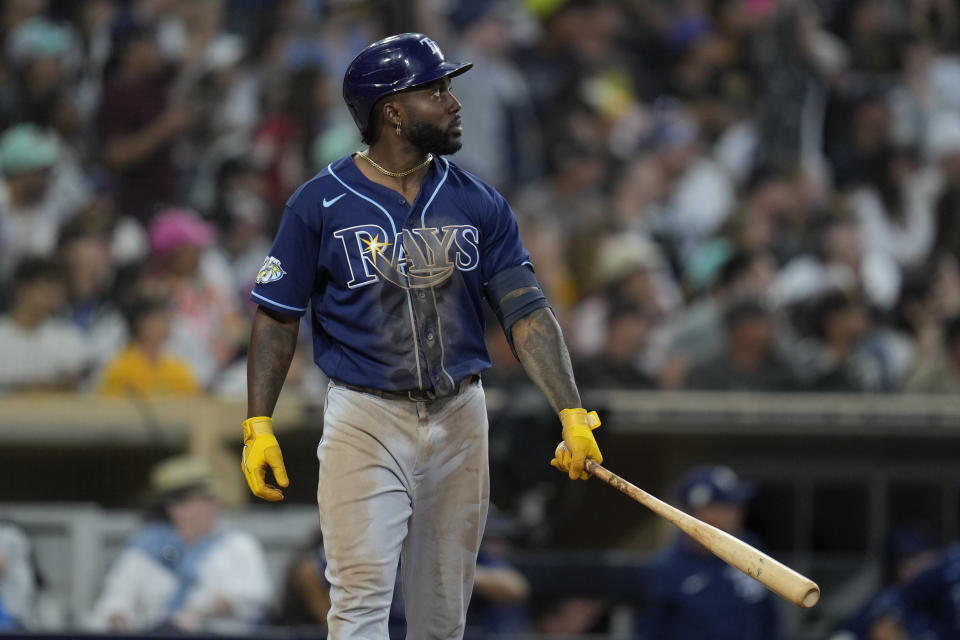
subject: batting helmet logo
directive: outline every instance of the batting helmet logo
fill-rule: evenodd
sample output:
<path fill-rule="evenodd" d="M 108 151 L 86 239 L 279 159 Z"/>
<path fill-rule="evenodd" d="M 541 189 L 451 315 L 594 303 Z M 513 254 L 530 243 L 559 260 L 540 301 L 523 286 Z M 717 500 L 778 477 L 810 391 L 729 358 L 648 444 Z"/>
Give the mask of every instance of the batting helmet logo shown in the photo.
<path fill-rule="evenodd" d="M 446 60 L 439 46 L 431 38 L 419 33 L 406 33 L 389 37 L 371 44 L 361 51 L 350 64 L 345 74 L 343 84 L 343 97 L 361 133 L 366 137 L 370 123 L 373 106 L 380 98 L 396 92 L 429 83 L 444 77 L 452 77 L 464 73 L 472 67 L 472 63 L 453 63 Z"/>

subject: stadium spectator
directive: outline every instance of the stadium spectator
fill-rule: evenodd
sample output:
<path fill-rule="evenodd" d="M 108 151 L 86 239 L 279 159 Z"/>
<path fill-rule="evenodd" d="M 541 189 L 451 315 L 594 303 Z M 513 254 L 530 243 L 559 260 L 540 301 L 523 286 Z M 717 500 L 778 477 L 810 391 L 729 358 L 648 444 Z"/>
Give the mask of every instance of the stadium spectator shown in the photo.
<path fill-rule="evenodd" d="M 517 210 L 547 221 L 568 236 L 578 230 L 601 224 L 606 213 L 604 186 L 607 163 L 607 150 L 603 142 L 607 134 L 607 127 L 597 109 L 577 101 L 570 101 L 570 105 L 551 113 L 551 118 L 544 123 L 546 141 L 546 172 L 542 180 L 522 187 L 514 198 Z"/>
<path fill-rule="evenodd" d="M 935 207 L 936 212 L 934 250 L 935 254 L 948 253 L 960 261 L 960 111 L 951 111 L 938 116 L 930 131 L 929 152 L 940 173 L 941 183 Z"/>
<path fill-rule="evenodd" d="M 695 280 L 712 282 L 709 287 L 704 287 L 704 295 L 697 296 L 684 308 L 679 311 L 667 330 L 666 345 L 666 358 L 660 371 L 660 385 L 668 389 L 678 389 L 692 364 L 717 355 L 724 348 L 723 329 L 723 309 L 730 301 L 743 296 L 763 297 L 768 295 L 775 273 L 775 263 L 768 253 L 760 251 L 737 251 Z"/>
<path fill-rule="evenodd" d="M 609 306 L 605 341 L 603 349 L 599 354 L 588 358 L 574 359 L 574 371 L 581 387 L 601 389 L 650 389 L 655 387 L 655 381 L 642 370 L 649 341 L 650 323 L 643 308 L 631 301 L 613 301 Z"/>
<path fill-rule="evenodd" d="M 723 315 L 725 343 L 721 351 L 693 364 L 684 380 L 683 388 L 693 390 L 716 391 L 792 391 L 798 389 L 795 372 L 784 359 L 775 342 L 778 319 L 767 304 L 754 297 L 733 299 L 725 308 Z"/>
<path fill-rule="evenodd" d="M 329 588 L 324 577 L 325 559 L 323 555 L 322 535 L 319 528 L 304 548 L 296 553 L 285 570 L 283 595 L 277 609 L 274 621 L 278 624 L 289 626 L 325 626 L 330 605 Z"/>
<path fill-rule="evenodd" d="M 867 76 L 856 82 L 845 83 L 831 95 L 824 121 L 824 145 L 833 173 L 834 186 L 841 192 L 845 192 L 865 182 L 869 173 L 869 168 L 881 152 L 893 142 L 893 116 L 887 92 L 879 86 L 880 82 Z"/>
<path fill-rule="evenodd" d="M 250 136 L 259 119 L 260 84 L 242 63 L 245 56 L 245 44 L 239 36 L 223 33 L 209 43 L 194 68 L 185 74 L 188 86 L 184 100 L 194 107 L 197 121 L 184 143 L 184 154 L 191 159 L 192 181 L 188 200 L 200 210 L 208 210 L 217 198 L 217 177 L 221 165 L 229 159 L 246 153 Z"/>
<path fill-rule="evenodd" d="M 494 505 L 489 514 L 478 554 L 473 593 L 467 613 L 465 638 L 479 640 L 494 636 L 509 636 L 526 632 L 529 623 L 528 601 L 531 596 L 531 585 L 523 573 L 514 567 L 509 560 L 509 553 L 511 548 L 510 537 L 514 529 L 514 522 Z"/>
<path fill-rule="evenodd" d="M 869 183 L 855 189 L 851 196 L 851 209 L 858 221 L 864 246 L 890 257 L 903 269 L 919 266 L 927 257 L 933 242 L 935 183 L 929 173 L 918 173 L 910 153 L 906 149 L 886 148 L 871 162 Z"/>
<path fill-rule="evenodd" d="M 19 92 L 18 99 L 19 115 L 21 119 L 34 121 L 42 126 L 49 124 L 51 116 L 61 94 L 61 88 L 68 84 L 73 71 L 72 65 L 75 61 L 76 46 L 72 33 L 66 26 L 55 23 L 42 14 L 36 14 L 21 22 L 10 32 L 4 43 L 11 70 L 15 73 Z"/>
<path fill-rule="evenodd" d="M 948 320 L 942 334 L 943 344 L 921 352 L 915 363 L 914 368 L 904 382 L 904 390 L 911 392 L 930 393 L 960 393 L 960 314 Z"/>
<path fill-rule="evenodd" d="M 679 533 L 671 544 L 651 559 L 645 577 L 646 595 L 637 612 L 637 635 L 644 640 L 778 640 L 782 633 L 774 596 L 762 585 L 718 558 L 683 533 Z M 757 546 L 758 540 L 742 528 L 746 505 L 753 493 L 752 486 L 740 480 L 728 466 L 703 466 L 689 471 L 681 480 L 679 487 L 680 506 L 694 517 Z"/>
<path fill-rule="evenodd" d="M 704 151 L 704 143 L 698 122 L 684 105 L 673 100 L 664 99 L 654 105 L 650 130 L 642 143 L 641 149 L 656 166 L 666 188 L 652 221 L 653 234 L 665 245 L 668 256 L 675 264 L 684 265 L 704 241 L 717 231 L 734 209 L 734 190 L 731 180 L 717 162 Z"/>
<path fill-rule="evenodd" d="M 196 378 L 204 388 L 209 387 L 219 373 L 236 358 L 247 334 L 246 325 L 239 312 L 239 305 L 234 292 L 233 278 L 223 255 L 212 248 L 215 238 L 214 229 L 190 209 L 170 208 L 158 212 L 147 229 L 153 270 L 150 276 L 161 291 L 165 291 L 172 303 L 173 323 L 169 347 L 171 354 L 189 361 Z"/>
<path fill-rule="evenodd" d="M 957 89 L 957 84 L 960 80 L 960 64 L 955 57 L 938 48 L 932 36 L 935 26 L 930 29 L 906 35 L 901 45 L 900 62 L 897 81 L 890 93 L 890 102 L 892 109 L 894 139 L 903 144 L 918 147 L 926 144 L 929 159 L 937 163 L 937 149 L 942 143 L 953 144 L 952 140 L 938 140 L 945 132 L 942 127 L 942 119 L 956 118 L 956 111 L 960 106 L 960 93 Z M 941 9 L 953 3 L 939 3 Z M 943 19 L 943 23 L 948 24 L 950 20 Z"/>
<path fill-rule="evenodd" d="M 116 268 L 111 252 L 112 232 L 110 221 L 98 210 L 91 208 L 72 218 L 61 226 L 57 243 L 57 258 L 64 266 L 67 293 L 64 314 L 83 334 L 88 341 L 98 369 L 123 346 L 127 336 L 126 328 L 114 292 Z"/>
<path fill-rule="evenodd" d="M 0 168 L 3 178 L 0 188 L 0 280 L 7 280 L 16 261 L 27 254 L 53 256 L 60 224 L 84 206 L 86 194 L 83 188 L 60 162 L 61 156 L 60 149 L 54 137 L 44 133 L 34 125 L 23 123 L 7 129 L 0 137 Z"/>
<path fill-rule="evenodd" d="M 656 327 L 680 305 L 680 295 L 658 245 L 642 235 L 631 233 L 616 233 L 597 239 L 598 250 L 592 257 L 588 271 L 590 294 L 583 297 L 572 312 L 570 323 L 572 331 L 571 350 L 584 358 L 599 353 L 606 341 L 607 319 L 610 304 L 624 302 L 634 304 L 644 309 L 648 319 Z"/>
<path fill-rule="evenodd" d="M 788 262 L 778 272 L 771 291 L 774 299 L 779 306 L 797 307 L 824 291 L 832 288 L 845 289 L 858 289 L 864 292 L 866 301 L 871 308 L 887 311 L 893 308 L 899 296 L 902 277 L 900 268 L 890 255 L 874 250 L 864 243 L 859 225 L 856 220 L 844 215 L 836 215 L 820 220 L 813 228 L 815 250 L 799 255 Z"/>
<path fill-rule="evenodd" d="M 113 41 L 111 30 L 119 8 L 117 0 L 88 0 L 80 3 L 71 3 L 69 8 L 72 12 L 68 17 L 74 26 L 78 47 L 76 54 L 76 85 L 73 92 L 78 117 L 83 124 L 87 123 L 94 117 L 101 95 L 104 71 L 113 51 Z"/>
<path fill-rule="evenodd" d="M 285 393 L 294 394 L 305 400 L 324 396 L 329 379 L 315 364 L 313 358 L 313 344 L 309 337 L 309 332 L 302 327 L 300 336 L 285 382 Z M 220 371 L 213 385 L 208 391 L 222 398 L 239 400 L 247 397 L 246 357 L 239 357 L 230 365 Z"/>
<path fill-rule="evenodd" d="M 541 177 L 539 126 L 528 83 L 510 56 L 514 44 L 512 28 L 516 13 L 510 3 L 499 0 L 469 0 L 459 2 L 449 16 L 456 45 L 451 52 L 452 59 L 473 60 L 478 76 L 471 82 L 458 83 L 455 90 L 459 101 L 464 105 L 462 115 L 464 123 L 463 146 L 457 157 L 464 167 L 502 192 L 509 193 L 513 188 Z"/>
<path fill-rule="evenodd" d="M 960 607 L 953 595 L 960 584 L 960 547 L 954 542 L 933 560 L 929 554 L 921 554 L 904 568 L 905 577 L 882 599 L 877 599 L 866 617 L 871 638 L 921 638 L 925 636 L 914 633 L 916 628 L 933 638 L 954 638 L 960 636 Z M 882 637 L 877 633 L 878 629 L 888 635 Z"/>
<path fill-rule="evenodd" d="M 132 632 L 156 630 L 243 635 L 264 621 L 271 594 L 270 581 L 263 551 L 258 541 L 248 533 L 221 527 L 215 477 L 204 460 L 188 456 L 181 456 L 162 461 L 151 470 L 151 488 L 156 507 L 156 518 L 133 536 L 105 576 L 102 590 L 87 621 L 89 628 L 117 632 Z"/>
<path fill-rule="evenodd" d="M 0 351 L 4 356 L 0 361 L 0 389 L 8 391 L 52 390 L 78 390 L 90 372 L 92 357 L 88 345 L 79 330 L 56 316 L 65 303 L 65 279 L 62 267 L 48 258 L 24 257 L 13 272 L 13 303 L 8 313 L 0 317 Z"/>
<path fill-rule="evenodd" d="M 921 361 L 930 361 L 932 357 L 944 356 L 944 341 L 943 332 L 948 320 L 960 310 L 960 269 L 951 255 L 945 254 L 931 260 L 921 268 L 906 273 L 898 301 L 889 320 L 889 326 L 880 333 L 889 355 L 890 369 L 898 386 L 905 384 L 905 380 Z"/>
<path fill-rule="evenodd" d="M 809 311 L 812 339 L 810 361 L 801 375 L 804 379 L 804 388 L 820 392 L 877 392 L 893 390 L 894 385 L 885 356 L 877 344 L 869 341 L 870 324 L 868 310 L 856 295 L 839 289 L 824 292 L 813 302 Z"/>
<path fill-rule="evenodd" d="M 0 634 L 30 627 L 34 616 L 34 605 L 37 583 L 33 562 L 30 540 L 22 528 L 9 521 L 0 521 Z"/>
<path fill-rule="evenodd" d="M 197 114 L 192 106 L 178 102 L 173 93 L 173 86 L 177 76 L 175 68 L 168 66 L 162 57 L 156 31 L 151 25 L 135 24 L 122 25 L 114 49 L 115 60 L 106 78 L 96 119 L 103 161 L 116 176 L 118 184 L 118 208 L 121 215 L 132 215 L 144 223 L 151 218 L 157 206 L 178 201 L 182 192 L 173 158 L 174 143 L 196 122 Z"/>
<path fill-rule="evenodd" d="M 227 263 L 234 294 L 237 300 L 245 303 L 265 257 L 269 253 L 270 242 L 264 233 L 271 214 L 265 198 L 266 187 L 262 172 L 250 162 L 240 158 L 234 158 L 223 163 L 218 170 L 217 198 L 209 217 L 218 230 L 219 243 L 213 249 L 222 254 L 222 260 Z"/>
<path fill-rule="evenodd" d="M 98 388 L 101 393 L 113 395 L 130 395 L 140 398 L 149 396 L 169 394 L 196 394 L 201 390 L 187 362 L 171 355 L 165 348 L 171 332 L 172 319 L 169 303 L 162 300 L 143 299 L 135 302 L 125 311 L 130 339 L 126 346 L 106 363 Z"/>
<path fill-rule="evenodd" d="M 611 190 L 611 211 L 609 215 L 609 223 L 614 229 L 631 231 L 647 236 L 652 235 L 652 220 L 656 212 L 656 207 L 665 190 L 665 175 L 646 156 L 641 155 L 622 166 Z"/>
<path fill-rule="evenodd" d="M 915 524 L 900 526 L 892 529 L 887 538 L 884 550 L 884 587 L 876 594 L 843 626 L 843 630 L 832 636 L 830 640 L 890 640 L 934 637 L 930 617 L 922 612 L 900 609 L 904 615 L 896 620 L 887 614 L 898 607 L 898 587 L 903 585 L 937 561 L 941 553 L 937 539 L 925 526 Z"/>

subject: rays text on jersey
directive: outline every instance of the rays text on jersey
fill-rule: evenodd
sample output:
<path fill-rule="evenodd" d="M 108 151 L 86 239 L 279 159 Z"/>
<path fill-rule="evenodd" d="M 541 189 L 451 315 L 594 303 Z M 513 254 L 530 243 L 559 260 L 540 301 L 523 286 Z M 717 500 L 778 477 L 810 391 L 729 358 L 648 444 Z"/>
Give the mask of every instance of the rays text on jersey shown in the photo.
<path fill-rule="evenodd" d="M 439 228 L 423 228 L 405 229 L 390 239 L 386 230 L 376 224 L 364 224 L 337 230 L 332 234 L 341 241 L 350 275 L 348 288 L 356 288 L 378 282 L 381 278 L 403 289 L 414 289 L 434 287 L 446 281 L 456 269 L 469 272 L 479 266 L 479 232 L 473 225 L 450 225 Z"/>

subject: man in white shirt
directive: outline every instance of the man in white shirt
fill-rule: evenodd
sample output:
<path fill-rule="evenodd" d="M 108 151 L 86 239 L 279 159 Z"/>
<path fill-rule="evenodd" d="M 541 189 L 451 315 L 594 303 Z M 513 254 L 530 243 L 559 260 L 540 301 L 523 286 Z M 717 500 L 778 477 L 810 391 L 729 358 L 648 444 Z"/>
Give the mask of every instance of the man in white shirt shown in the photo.
<path fill-rule="evenodd" d="M 159 520 L 148 524 L 132 537 L 107 574 L 102 592 L 87 623 L 93 629 L 118 631 L 173 630 L 236 634 L 248 631 L 262 621 L 269 604 L 271 589 L 264 553 L 259 542 L 248 532 L 221 529 L 219 519 L 220 508 L 211 472 L 204 461 L 190 456 L 180 456 L 161 462 L 150 475 L 158 506 Z"/>
<path fill-rule="evenodd" d="M 0 352 L 4 357 L 0 359 L 0 390 L 14 391 L 27 390 L 75 390 L 84 380 L 91 366 L 90 351 L 80 331 L 69 323 L 55 316 L 65 303 L 65 284 L 63 272 L 58 264 L 46 258 L 26 257 L 20 261 L 14 271 L 12 287 L 14 291 L 13 305 L 8 313 L 0 317 Z"/>

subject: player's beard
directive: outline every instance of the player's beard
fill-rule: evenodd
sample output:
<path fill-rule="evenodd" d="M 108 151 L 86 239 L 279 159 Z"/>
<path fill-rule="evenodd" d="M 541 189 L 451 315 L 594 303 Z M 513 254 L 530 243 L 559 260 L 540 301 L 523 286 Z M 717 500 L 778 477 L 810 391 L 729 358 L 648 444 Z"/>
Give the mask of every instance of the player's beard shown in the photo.
<path fill-rule="evenodd" d="M 408 136 L 409 142 L 425 155 L 430 152 L 436 156 L 453 154 L 463 146 L 459 135 L 453 132 L 454 125 L 452 124 L 445 130 L 435 125 L 421 120 L 411 119 Z"/>

